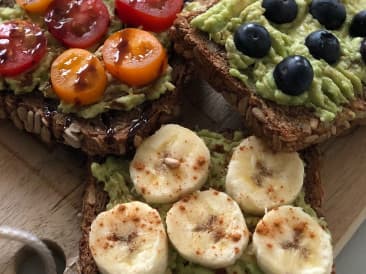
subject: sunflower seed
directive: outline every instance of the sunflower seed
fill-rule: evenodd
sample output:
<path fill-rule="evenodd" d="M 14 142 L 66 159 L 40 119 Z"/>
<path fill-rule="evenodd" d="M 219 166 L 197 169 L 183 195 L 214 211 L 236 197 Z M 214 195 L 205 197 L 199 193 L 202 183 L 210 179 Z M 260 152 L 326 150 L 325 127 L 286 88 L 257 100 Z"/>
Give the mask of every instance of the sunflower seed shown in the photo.
<path fill-rule="evenodd" d="M 313 130 L 317 129 L 319 124 L 319 120 L 315 118 L 311 118 L 310 122 L 310 126 Z"/>
<path fill-rule="evenodd" d="M 26 108 L 24 107 L 18 107 L 17 110 L 18 117 L 21 118 L 19 119 L 25 123 L 27 122 L 27 114 L 28 112 Z"/>
<path fill-rule="evenodd" d="M 20 120 L 16 112 L 17 111 L 13 111 L 10 116 L 10 117 L 14 124 L 18 129 L 23 130 L 24 128 L 22 121 Z"/>
<path fill-rule="evenodd" d="M 252 113 L 256 119 L 264 123 L 266 122 L 266 118 L 262 110 L 256 107 L 255 107 L 252 109 Z"/>
<path fill-rule="evenodd" d="M 315 135 L 311 135 L 305 138 L 304 142 L 308 144 L 312 143 L 318 139 L 319 137 L 319 135 L 313 134 Z"/>
<path fill-rule="evenodd" d="M 34 116 L 34 124 L 33 131 L 34 133 L 39 135 L 41 132 L 41 113 L 38 111 L 37 111 Z"/>
<path fill-rule="evenodd" d="M 33 132 L 34 126 L 34 112 L 30 111 L 28 111 L 27 115 L 27 119 L 25 123 L 25 127 L 26 131 L 31 132 Z"/>

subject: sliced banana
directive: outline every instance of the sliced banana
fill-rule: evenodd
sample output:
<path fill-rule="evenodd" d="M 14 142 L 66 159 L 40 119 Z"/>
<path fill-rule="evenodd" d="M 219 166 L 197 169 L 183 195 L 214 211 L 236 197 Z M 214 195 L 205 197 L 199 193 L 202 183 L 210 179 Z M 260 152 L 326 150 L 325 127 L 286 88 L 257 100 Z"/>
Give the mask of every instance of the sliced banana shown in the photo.
<path fill-rule="evenodd" d="M 304 165 L 298 153 L 274 152 L 269 149 L 263 141 L 253 136 L 243 140 L 241 143 L 234 151 L 230 162 L 228 168 L 225 185 L 227 193 L 237 201 L 244 212 L 256 215 L 263 215 L 266 209 L 270 209 L 280 205 L 289 204 L 295 200 L 302 188 L 304 177 Z"/>
<path fill-rule="evenodd" d="M 179 125 L 171 124 L 161 127 L 155 134 L 148 138 L 140 145 L 130 166 L 130 174 L 135 187 L 138 193 L 142 195 L 147 202 L 152 203 L 167 203 L 176 201 L 182 196 L 197 190 L 204 184 L 208 176 L 210 159 L 210 153 L 203 140 L 192 131 Z"/>
<path fill-rule="evenodd" d="M 333 259 L 333 254 L 331 242 L 331 236 L 326 232 L 322 228 L 312 217 L 304 212 L 302 208 L 290 206 L 283 206 L 269 211 L 258 224 L 253 235 L 253 245 L 259 266 L 267 274 L 331 274 Z"/>
<path fill-rule="evenodd" d="M 211 268 L 222 268 L 233 264 L 241 255 L 248 243 L 249 237 L 249 232 L 246 225 L 244 217 L 237 203 L 225 193 L 210 189 L 206 191 L 197 192 L 185 197 L 181 200 L 174 204 L 172 208 L 168 211 L 166 220 L 168 236 L 174 246 L 183 257 L 192 262 Z"/>
<path fill-rule="evenodd" d="M 168 264 L 168 243 L 166 233 L 158 211 L 152 208 L 147 204 L 139 202 L 131 202 L 124 204 L 120 204 L 108 211 L 99 214 L 92 224 L 89 239 L 89 246 L 93 257 L 101 273 L 106 274 L 160 274 L 165 272 Z"/>

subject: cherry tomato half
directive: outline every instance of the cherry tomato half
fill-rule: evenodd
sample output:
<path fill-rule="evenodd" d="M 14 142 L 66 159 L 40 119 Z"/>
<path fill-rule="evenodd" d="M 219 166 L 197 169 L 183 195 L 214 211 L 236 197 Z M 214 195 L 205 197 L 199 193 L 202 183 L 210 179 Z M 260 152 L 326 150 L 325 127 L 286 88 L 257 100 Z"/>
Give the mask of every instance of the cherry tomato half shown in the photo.
<path fill-rule="evenodd" d="M 176 17 L 176 14 L 180 12 L 183 6 L 183 0 L 115 0 L 115 5 L 117 13 L 122 22 L 135 27 L 142 26 L 146 30 L 157 32 L 163 31 L 169 28 L 173 23 Z"/>
<path fill-rule="evenodd" d="M 51 81 L 53 89 L 61 101 L 77 105 L 88 105 L 98 102 L 102 97 L 106 88 L 107 80 L 105 70 L 102 63 L 98 58 L 88 51 L 83 49 L 68 49 L 55 59 L 51 67 Z"/>
<path fill-rule="evenodd" d="M 48 7 L 52 1 L 53 0 L 16 0 L 16 3 L 20 6 L 25 10 L 30 13 L 37 14 L 44 14 L 47 10 Z"/>
<path fill-rule="evenodd" d="M 88 48 L 100 41 L 107 32 L 110 21 L 110 18 L 108 10 L 102 0 L 80 0 L 76 1 L 62 0 L 54 0 L 50 6 L 45 18 L 45 21 L 51 34 L 63 44 L 69 47 L 84 48 Z"/>
<path fill-rule="evenodd" d="M 152 82 L 156 79 L 166 70 L 167 64 L 167 55 L 165 50 L 157 38 L 149 32 L 143 30 L 131 28 L 127 28 L 111 35 L 105 42 L 102 50 L 103 60 L 108 71 L 114 76 L 123 82 L 129 85 L 138 87 L 146 85 Z"/>
<path fill-rule="evenodd" d="M 40 27 L 27 21 L 17 20 L 9 21 L 0 24 L 0 76 L 15 76 L 22 73 L 38 64 L 47 51 L 47 39 Z"/>

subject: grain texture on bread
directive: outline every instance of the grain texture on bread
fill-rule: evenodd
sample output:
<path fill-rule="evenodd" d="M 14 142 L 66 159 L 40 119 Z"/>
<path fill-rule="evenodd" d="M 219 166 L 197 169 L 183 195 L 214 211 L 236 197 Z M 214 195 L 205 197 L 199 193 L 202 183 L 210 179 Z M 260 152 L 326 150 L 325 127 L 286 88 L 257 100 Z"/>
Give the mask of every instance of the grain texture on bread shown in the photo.
<path fill-rule="evenodd" d="M 40 91 L 35 91 L 29 94 L 20 95 L 16 95 L 10 90 L 0 90 L 0 119 L 8 118 L 13 122 L 16 127 L 37 136 L 44 142 L 48 144 L 59 143 L 76 148 L 81 150 L 89 155 L 101 155 L 113 154 L 120 155 L 130 151 L 145 137 L 160 127 L 161 124 L 166 122 L 177 116 L 179 112 L 179 97 L 183 88 L 183 85 L 189 74 L 189 67 L 177 56 L 170 56 L 170 64 L 173 68 L 172 77 L 172 81 L 176 87 L 176 89 L 163 95 L 159 99 L 152 101 L 148 101 L 130 111 L 109 111 L 91 119 L 85 119 L 77 117 L 72 114 L 65 114 L 57 110 L 58 101 L 45 98 Z M 11 7 L 15 5 L 15 0 L 0 0 L 0 7 Z"/>
<path fill-rule="evenodd" d="M 79 247 L 79 271 L 83 274 L 95 274 L 99 273 L 90 251 L 88 241 L 91 224 L 98 214 L 104 211 L 109 201 L 107 193 L 103 191 L 103 187 L 102 184 L 98 183 L 91 174 L 87 179 L 82 208 L 82 218 L 81 229 L 82 235 Z M 310 204 L 319 214 L 321 214 L 321 210 L 323 195 L 323 190 L 320 178 L 319 152 L 316 148 L 312 147 L 301 153 L 301 156 L 305 163 L 305 182 L 304 180 L 305 198 L 306 202 Z"/>
<path fill-rule="evenodd" d="M 179 111 L 179 96 L 186 78 L 189 74 L 187 66 L 175 58 L 172 64 L 173 70 L 173 82 L 177 88 L 173 91 L 168 93 L 153 101 L 149 101 L 137 107 L 130 111 L 109 111 L 92 119 L 84 119 L 57 111 L 57 101 L 45 98 L 38 92 L 24 95 L 16 96 L 9 90 L 4 90 L 0 91 L 0 118 L 8 118 L 14 123 L 16 127 L 38 136 L 46 143 L 50 144 L 55 142 L 64 144 L 81 150 L 90 155 L 124 154 L 135 147 L 145 137 L 154 131 L 163 123 L 165 123 L 177 115 Z"/>
<path fill-rule="evenodd" d="M 244 117 L 246 127 L 252 130 L 255 135 L 264 137 L 274 150 L 297 151 L 341 134 L 350 128 L 363 122 L 366 118 L 366 91 L 343 109 L 332 122 L 321 122 L 312 110 L 303 106 L 291 107 L 277 104 L 256 95 L 254 91 L 250 90 L 239 80 L 229 74 L 225 48 L 209 40 L 208 34 L 191 27 L 190 22 L 193 18 L 202 13 L 219 0 L 209 0 L 200 2 L 201 8 L 195 11 L 182 13 L 175 22 L 171 32 L 171 36 L 175 44 L 175 50 L 187 59 L 193 61 L 197 71 L 210 85 L 224 96 L 231 104 L 235 106 Z"/>

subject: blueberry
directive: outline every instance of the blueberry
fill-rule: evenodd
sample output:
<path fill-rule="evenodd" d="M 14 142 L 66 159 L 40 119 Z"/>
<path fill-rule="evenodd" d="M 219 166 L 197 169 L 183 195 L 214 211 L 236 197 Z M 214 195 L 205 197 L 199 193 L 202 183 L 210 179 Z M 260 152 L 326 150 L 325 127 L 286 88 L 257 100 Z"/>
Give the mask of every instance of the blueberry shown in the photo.
<path fill-rule="evenodd" d="M 247 23 L 240 26 L 236 31 L 234 35 L 234 42 L 237 49 L 244 54 L 254 58 L 261 58 L 265 56 L 269 51 L 271 47 L 271 40 L 270 35 L 266 29 L 262 26 L 258 24 L 254 23 Z"/>
<path fill-rule="evenodd" d="M 324 59 L 327 63 L 332 64 L 336 63 L 339 59 L 340 55 L 340 45 L 338 39 L 331 32 L 324 30 L 320 30 L 310 33 L 306 39 L 305 44 L 308 48 L 313 57 L 317 59 Z"/>
<path fill-rule="evenodd" d="M 366 63 L 366 39 L 365 39 L 361 42 L 360 51 L 361 55 L 364 62 Z"/>
<path fill-rule="evenodd" d="M 278 64 L 275 68 L 273 73 L 274 79 L 278 88 L 283 92 L 288 95 L 295 96 L 299 95 L 303 93 L 310 88 L 313 80 L 314 74 L 313 69 L 309 61 L 305 57 L 296 55 L 294 56 L 288 56 Z"/>
<path fill-rule="evenodd" d="M 349 30 L 350 35 L 354 37 L 366 37 L 366 10 L 363 10 L 355 15 L 351 22 L 351 24 Z"/>
<path fill-rule="evenodd" d="M 295 0 L 263 0 L 262 5 L 262 6 L 265 10 L 264 16 L 270 21 L 277 24 L 280 24 L 292 22 L 296 17 L 298 12 L 298 8 L 297 4 Z"/>
<path fill-rule="evenodd" d="M 313 0 L 310 6 L 310 12 L 314 18 L 318 20 L 320 24 L 324 25 L 328 30 L 334 30 L 340 28 L 344 22 L 346 18 L 346 11 L 345 7 L 342 3 L 337 0 Z"/>

